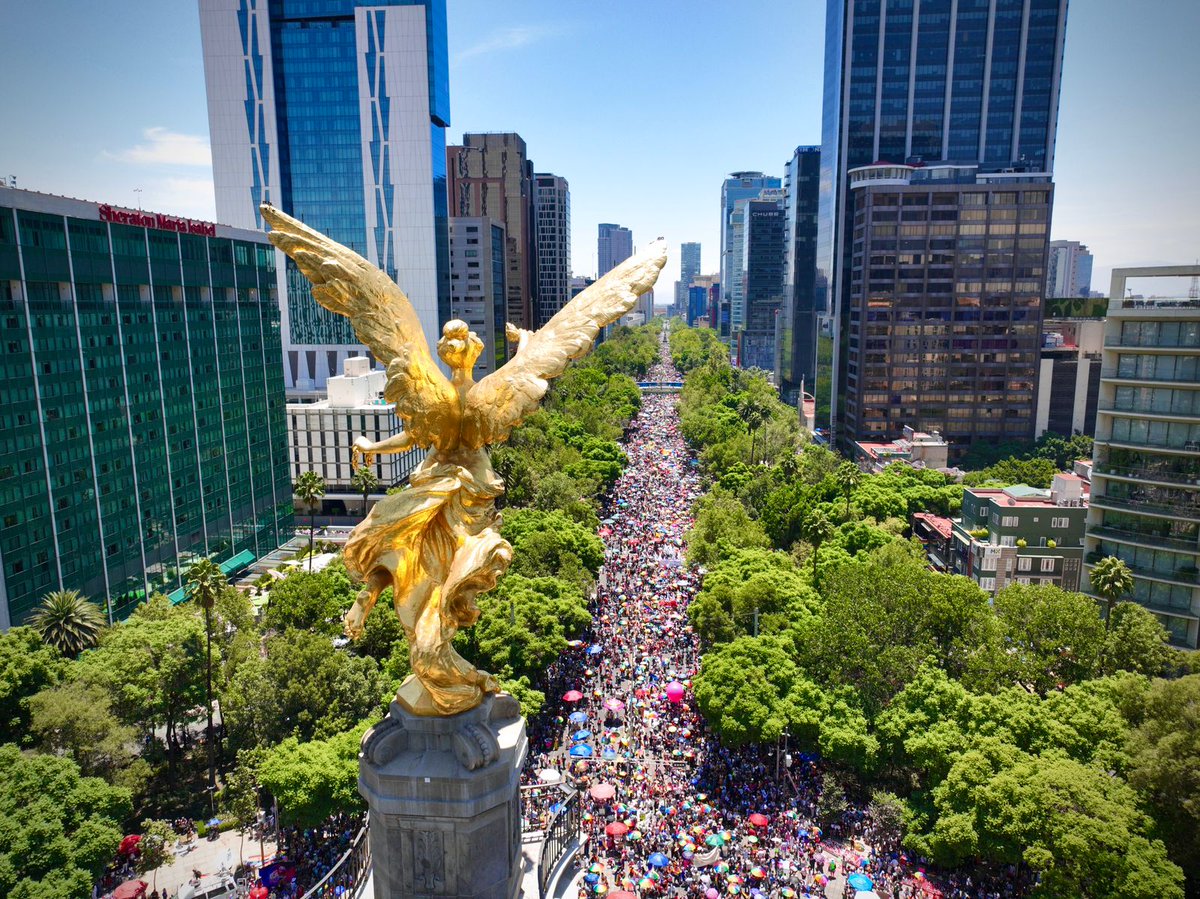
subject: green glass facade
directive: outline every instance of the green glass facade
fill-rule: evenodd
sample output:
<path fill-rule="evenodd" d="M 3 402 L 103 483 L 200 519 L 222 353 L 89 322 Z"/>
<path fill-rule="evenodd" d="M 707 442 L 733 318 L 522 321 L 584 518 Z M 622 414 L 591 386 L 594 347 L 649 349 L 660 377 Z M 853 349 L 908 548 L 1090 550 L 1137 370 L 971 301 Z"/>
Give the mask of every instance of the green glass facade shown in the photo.
<path fill-rule="evenodd" d="M 218 227 L 216 237 L 101 221 L 97 205 L 8 189 L 0 195 L 0 453 L 0 625 L 24 622 L 48 590 L 76 588 L 103 606 L 114 620 L 125 616 L 151 591 L 174 592 L 192 559 L 209 557 L 220 563 L 263 556 L 287 541 L 293 530 L 274 252 L 261 234 Z"/>

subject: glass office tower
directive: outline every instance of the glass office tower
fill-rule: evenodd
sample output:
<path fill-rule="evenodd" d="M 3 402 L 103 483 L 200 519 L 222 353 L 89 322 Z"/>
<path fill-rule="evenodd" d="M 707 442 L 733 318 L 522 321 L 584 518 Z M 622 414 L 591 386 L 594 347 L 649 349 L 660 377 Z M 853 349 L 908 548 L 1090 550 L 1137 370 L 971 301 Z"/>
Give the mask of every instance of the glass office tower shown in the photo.
<path fill-rule="evenodd" d="M 262 228 L 257 205 L 266 200 L 366 257 L 399 283 L 414 305 L 432 346 L 449 314 L 450 294 L 445 129 L 450 124 L 445 0 L 200 0 L 200 10 L 218 218 L 241 228 Z M 308 282 L 282 253 L 278 258 L 288 389 L 299 392 L 321 390 L 327 377 L 338 374 L 346 357 L 361 352 L 347 319 L 324 310 L 312 299 Z"/>
<path fill-rule="evenodd" d="M 939 162 L 973 166 L 980 172 L 1052 173 L 1067 2 L 1063 0 L 827 0 L 817 271 L 818 308 L 825 310 L 833 343 L 833 364 L 828 381 L 832 398 L 843 396 L 849 358 L 863 349 L 848 344 L 846 295 L 853 247 L 853 199 L 849 193 L 848 171 L 876 163 L 927 165 Z M 839 431 L 840 410 L 834 402 L 830 423 L 837 437 L 854 438 Z"/>
<path fill-rule="evenodd" d="M 744 206 L 738 207 L 739 202 L 759 197 L 764 189 L 780 189 L 782 179 L 755 171 L 740 171 L 733 173 L 723 181 L 721 195 L 720 293 L 721 312 L 718 322 L 714 324 L 723 340 L 732 340 L 731 332 L 742 325 L 741 292 L 740 280 L 742 267 L 743 221 Z"/>
<path fill-rule="evenodd" d="M 77 589 L 103 607 L 111 620 L 124 617 L 153 590 L 183 599 L 182 578 L 192 560 L 207 556 L 232 574 L 287 542 L 293 529 L 274 254 L 263 234 L 18 190 L 0 189 L 0 335 L 5 351 L 0 371 L 0 532 L 0 629 L 24 622 L 48 590 Z"/>

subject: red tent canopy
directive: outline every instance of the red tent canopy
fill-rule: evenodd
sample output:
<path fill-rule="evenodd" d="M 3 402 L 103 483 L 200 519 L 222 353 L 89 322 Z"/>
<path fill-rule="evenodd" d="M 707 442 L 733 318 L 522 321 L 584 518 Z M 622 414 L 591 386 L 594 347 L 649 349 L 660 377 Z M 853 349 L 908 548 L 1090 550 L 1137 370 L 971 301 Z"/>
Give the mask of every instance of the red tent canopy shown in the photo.
<path fill-rule="evenodd" d="M 131 880 L 123 883 L 116 888 L 111 895 L 113 899 L 143 899 L 146 895 L 148 884 L 140 880 Z"/>
<path fill-rule="evenodd" d="M 139 844 L 142 838 L 140 835 L 133 834 L 125 836 L 121 842 L 118 851 L 122 855 L 128 855 L 137 850 Z"/>

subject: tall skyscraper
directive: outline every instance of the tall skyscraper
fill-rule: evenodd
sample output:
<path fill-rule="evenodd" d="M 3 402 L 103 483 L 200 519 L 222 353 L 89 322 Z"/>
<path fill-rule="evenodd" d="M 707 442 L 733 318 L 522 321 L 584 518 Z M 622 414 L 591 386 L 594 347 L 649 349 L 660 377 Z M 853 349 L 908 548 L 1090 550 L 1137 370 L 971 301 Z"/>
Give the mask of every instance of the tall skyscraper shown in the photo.
<path fill-rule="evenodd" d="M 569 301 L 571 272 L 570 247 L 570 195 L 567 179 L 552 174 L 535 174 L 535 210 L 536 214 L 538 326 L 543 325 Z"/>
<path fill-rule="evenodd" d="M 1093 257 L 1086 246 L 1077 241 L 1060 240 L 1050 241 L 1045 296 L 1049 298 L 1088 297 L 1090 293 Z"/>
<path fill-rule="evenodd" d="M 294 533 L 274 252 L 262 233 L 25 191 L 0 188 L 0 336 L 6 351 L 0 371 L 3 425 L 0 429 L 0 631 L 25 622 L 48 590 L 76 589 L 105 609 L 110 621 L 126 616 L 153 591 L 183 599 L 183 578 L 194 559 L 210 558 L 230 575 L 280 547 Z"/>
<path fill-rule="evenodd" d="M 479 380 L 505 363 L 509 357 L 506 330 L 507 293 L 505 288 L 506 260 L 505 256 L 506 244 L 503 225 L 486 217 L 455 217 L 450 218 L 451 275 L 452 283 L 452 313 L 455 318 L 465 321 L 484 343 L 484 349 L 474 366 L 474 379 Z"/>
<path fill-rule="evenodd" d="M 827 0 L 816 306 L 829 310 L 834 343 L 830 396 L 844 400 L 856 374 L 848 367 L 867 351 L 849 340 L 851 260 L 857 248 L 850 172 L 874 163 L 951 164 L 971 167 L 964 180 L 975 173 L 1047 174 L 1052 172 L 1067 1 L 1057 0 Z M 981 314 L 1005 299 L 990 288 L 990 277 L 981 274 L 977 290 L 974 278 L 950 283 L 947 301 L 925 330 L 905 336 L 913 351 L 936 368 L 939 342 L 958 330 L 976 331 L 979 318 L 959 313 L 978 304 Z M 1019 278 L 1045 284 L 1045 238 L 1042 234 L 1041 259 L 1028 261 Z M 882 279 L 871 279 L 871 289 L 883 306 L 905 314 Z M 835 402 L 830 420 L 837 437 L 853 439 L 855 434 L 842 434 L 840 410 Z M 958 191 L 949 180 L 937 190 L 941 194 Z M 910 230 L 917 222 L 906 217 L 897 227 Z M 944 213 L 960 201 L 946 199 Z M 877 181 L 874 194 L 888 186 Z M 1040 319 L 1040 302 L 1031 313 Z"/>
<path fill-rule="evenodd" d="M 701 266 L 701 244 L 697 242 L 685 242 L 681 244 L 680 261 L 680 280 L 676 282 L 675 293 L 675 313 L 683 315 L 687 313 L 688 305 L 688 293 L 694 279 L 699 275 Z"/>
<path fill-rule="evenodd" d="M 598 266 L 597 277 L 601 277 L 621 262 L 630 257 L 633 252 L 632 231 L 618 224 L 602 223 L 598 227 Z"/>
<path fill-rule="evenodd" d="M 749 204 L 757 199 L 782 205 L 784 194 L 782 188 L 763 188 L 753 197 L 742 198 L 735 201 L 729 220 L 730 250 L 726 257 L 731 275 L 728 279 L 729 293 L 727 298 L 729 310 L 729 331 L 732 344 L 737 346 L 747 325 L 749 312 L 746 291 L 748 263 L 745 254 Z"/>
<path fill-rule="evenodd" d="M 536 272 L 535 193 L 533 169 L 524 140 L 516 133 L 464 133 L 463 145 L 447 147 L 450 215 L 470 217 L 489 217 L 504 224 L 506 252 L 507 321 L 524 328 L 533 328 L 536 324 Z"/>
<path fill-rule="evenodd" d="M 785 166 L 784 184 L 785 198 L 785 257 L 780 364 L 777 381 L 785 395 L 798 394 L 802 384 L 806 393 L 815 394 L 817 377 L 818 313 L 815 303 L 815 275 L 820 147 L 800 146 Z M 828 352 L 827 337 L 823 339 Z"/>
<path fill-rule="evenodd" d="M 738 362 L 741 367 L 775 371 L 777 362 L 776 353 L 780 323 L 778 319 L 783 301 L 785 248 L 784 233 L 784 204 L 781 198 L 739 201 L 745 204 L 744 215 L 741 290 L 745 310 L 744 327 L 738 334 L 739 342 Z"/>
<path fill-rule="evenodd" d="M 1127 278 L 1200 276 L 1200 265 L 1113 270 L 1105 331 L 1084 564 L 1089 569 L 1104 557 L 1117 556 L 1131 568 L 1134 581 L 1132 599 L 1155 612 L 1176 643 L 1194 649 L 1200 646 L 1200 488 L 1200 311 L 1195 299 L 1124 299 Z M 1090 570 L 1082 580 L 1088 590 Z"/>
<path fill-rule="evenodd" d="M 736 284 L 742 268 L 739 257 L 742 247 L 742 213 L 735 208 L 738 201 L 758 197 L 764 188 L 780 188 L 781 182 L 778 177 L 766 176 L 756 171 L 733 172 L 722 184 L 721 201 L 721 238 L 719 268 L 721 279 L 720 301 L 722 305 L 721 322 L 713 324 L 724 339 L 730 336 L 730 323 L 736 318 L 729 306 L 732 300 L 741 294 Z"/>
<path fill-rule="evenodd" d="M 199 0 L 218 218 L 240 228 L 263 228 L 257 206 L 266 200 L 366 257 L 401 285 L 415 308 L 432 346 L 450 307 L 444 128 L 450 124 L 445 0 Z M 280 253 L 277 259 L 287 387 L 300 392 L 320 390 L 348 356 L 362 352 L 347 319 L 322 309 L 312 298 L 308 280 Z"/>

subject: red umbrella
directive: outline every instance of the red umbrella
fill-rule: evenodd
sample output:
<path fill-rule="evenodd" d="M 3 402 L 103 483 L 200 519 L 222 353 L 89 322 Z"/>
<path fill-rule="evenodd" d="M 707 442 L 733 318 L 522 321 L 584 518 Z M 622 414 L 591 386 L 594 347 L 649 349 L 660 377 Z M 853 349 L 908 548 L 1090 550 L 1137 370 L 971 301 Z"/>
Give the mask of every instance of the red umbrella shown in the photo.
<path fill-rule="evenodd" d="M 129 855 L 137 850 L 142 837 L 136 834 L 134 835 L 128 835 L 124 837 L 119 846 L 118 853 L 123 856 Z"/>
<path fill-rule="evenodd" d="M 622 890 L 620 891 L 615 891 L 608 894 L 608 899 L 637 899 L 636 895 L 632 892 Z"/>
<path fill-rule="evenodd" d="M 614 797 L 616 788 L 613 784 L 605 783 L 593 785 L 589 792 L 592 798 L 600 801 L 604 801 Z"/>
<path fill-rule="evenodd" d="M 764 815 L 760 813 L 753 813 L 749 816 L 748 820 L 751 825 L 755 827 L 766 827 L 768 823 L 768 818 Z"/>
<path fill-rule="evenodd" d="M 248 899 L 268 899 L 269 891 L 265 886 L 260 884 L 249 890 Z"/>
<path fill-rule="evenodd" d="M 566 693 L 562 697 L 564 701 L 573 703 L 579 701 L 583 698 L 583 694 L 577 690 L 571 690 Z"/>
<path fill-rule="evenodd" d="M 112 893 L 112 899 L 145 899 L 148 884 L 140 880 L 129 880 L 118 886 Z"/>
<path fill-rule="evenodd" d="M 605 833 L 610 836 L 623 836 L 628 832 L 629 828 L 623 821 L 614 821 L 606 826 Z"/>

